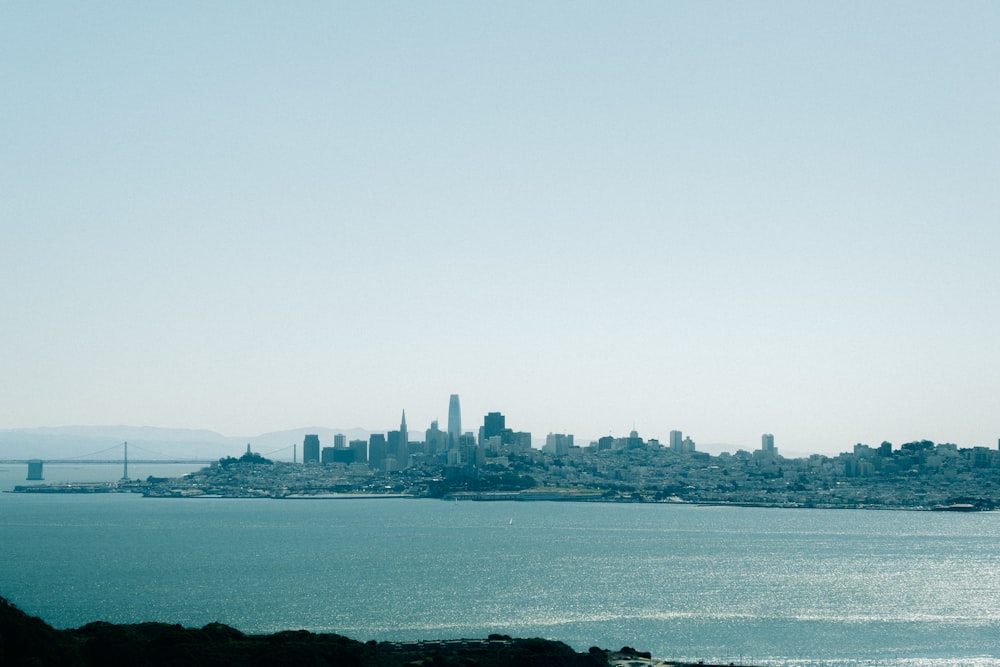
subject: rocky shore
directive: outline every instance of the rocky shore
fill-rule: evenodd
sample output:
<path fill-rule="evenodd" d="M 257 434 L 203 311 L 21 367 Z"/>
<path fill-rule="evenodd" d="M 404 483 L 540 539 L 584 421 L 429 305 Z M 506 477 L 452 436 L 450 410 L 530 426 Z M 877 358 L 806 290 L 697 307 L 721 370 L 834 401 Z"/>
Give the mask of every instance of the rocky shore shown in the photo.
<path fill-rule="evenodd" d="M 254 636 L 216 622 L 197 629 L 162 623 L 114 624 L 97 621 L 76 629 L 58 630 L 36 617 L 30 616 L 0 596 L 0 665 L 15 667 L 105 667 L 109 665 L 128 665 L 136 667 L 226 667 L 248 665 L 263 667 L 294 665 L 298 667 L 589 667 L 687 667 L 690 663 L 655 660 L 647 653 L 626 647 L 614 652 L 595 647 L 580 653 L 561 642 L 542 639 L 517 639 L 504 635 L 492 635 L 486 639 L 407 642 L 360 642 L 335 634 L 318 634 L 301 630 Z"/>

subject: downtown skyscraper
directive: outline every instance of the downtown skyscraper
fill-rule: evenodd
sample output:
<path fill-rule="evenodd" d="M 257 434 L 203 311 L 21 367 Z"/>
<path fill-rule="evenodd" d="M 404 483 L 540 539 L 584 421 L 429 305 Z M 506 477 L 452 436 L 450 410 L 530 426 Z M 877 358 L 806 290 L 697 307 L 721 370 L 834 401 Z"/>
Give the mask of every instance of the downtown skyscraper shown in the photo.
<path fill-rule="evenodd" d="M 459 394 L 452 394 L 449 401 L 448 423 L 449 449 L 453 449 L 459 446 L 462 433 L 461 428 L 461 418 L 459 398 Z"/>
<path fill-rule="evenodd" d="M 403 409 L 396 455 L 398 465 L 401 470 L 409 467 L 409 454 L 408 431 L 405 415 L 405 411 Z"/>

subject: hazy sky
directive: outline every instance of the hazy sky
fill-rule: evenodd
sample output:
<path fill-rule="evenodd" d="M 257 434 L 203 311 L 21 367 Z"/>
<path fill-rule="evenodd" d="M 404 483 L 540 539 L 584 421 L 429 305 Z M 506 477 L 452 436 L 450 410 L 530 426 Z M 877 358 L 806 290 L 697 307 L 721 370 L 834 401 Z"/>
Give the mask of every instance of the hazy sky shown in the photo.
<path fill-rule="evenodd" d="M 584 440 L 631 430 L 663 439 L 675 428 L 697 441 L 759 447 L 761 433 L 772 432 L 779 451 L 837 453 L 855 444 L 922 439 L 996 447 L 1000 426 L 1000 2 L 294 2 L 3 2 L 0 10 L 0 429 L 92 423 L 205 428 L 236 436 L 303 426 L 394 428 L 404 407 L 411 430 L 446 421 L 449 394 L 461 394 L 465 429 L 475 430 L 487 411 L 500 410 L 514 430 L 569 432 Z"/>

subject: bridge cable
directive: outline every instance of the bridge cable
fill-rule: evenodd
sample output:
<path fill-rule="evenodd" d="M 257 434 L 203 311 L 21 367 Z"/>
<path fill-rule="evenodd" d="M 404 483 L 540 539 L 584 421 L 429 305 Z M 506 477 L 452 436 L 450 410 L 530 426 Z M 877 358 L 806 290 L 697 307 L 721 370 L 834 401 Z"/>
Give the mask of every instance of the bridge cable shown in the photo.
<path fill-rule="evenodd" d="M 98 451 L 82 455 L 78 455 L 56 459 L 49 459 L 48 462 L 56 462 L 77 460 L 96 455 L 105 453 L 122 447 L 123 443 L 119 443 L 111 447 Z"/>

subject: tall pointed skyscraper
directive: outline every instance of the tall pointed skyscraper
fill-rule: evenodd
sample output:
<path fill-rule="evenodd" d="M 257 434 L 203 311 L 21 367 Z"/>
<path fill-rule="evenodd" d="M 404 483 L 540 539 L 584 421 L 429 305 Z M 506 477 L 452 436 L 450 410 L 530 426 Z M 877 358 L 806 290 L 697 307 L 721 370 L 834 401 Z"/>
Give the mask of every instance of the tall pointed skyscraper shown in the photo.
<path fill-rule="evenodd" d="M 399 438 L 397 456 L 397 462 L 401 470 L 409 467 L 409 457 L 408 432 L 405 417 L 405 410 L 403 410 L 402 415 Z"/>
<path fill-rule="evenodd" d="M 450 398 L 448 418 L 449 449 L 453 449 L 459 446 L 461 435 L 461 421 L 459 397 L 457 394 L 452 394 Z"/>

